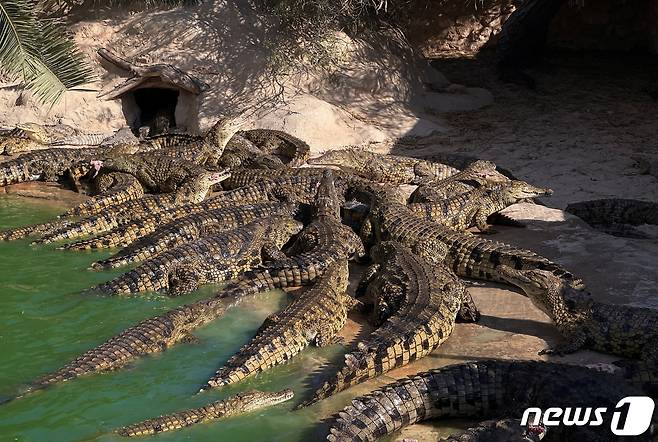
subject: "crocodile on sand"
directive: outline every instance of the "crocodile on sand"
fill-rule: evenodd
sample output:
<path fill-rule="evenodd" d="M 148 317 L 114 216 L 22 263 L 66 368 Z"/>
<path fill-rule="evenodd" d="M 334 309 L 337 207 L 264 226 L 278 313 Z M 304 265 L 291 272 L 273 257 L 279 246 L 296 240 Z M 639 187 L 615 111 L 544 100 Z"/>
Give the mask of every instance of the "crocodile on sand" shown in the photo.
<path fill-rule="evenodd" d="M 115 155 L 105 160 L 96 159 L 91 162 L 97 171 L 102 170 L 127 173 L 135 176 L 146 189 L 153 193 L 167 193 L 176 191 L 187 182 L 206 170 L 192 162 L 178 158 L 157 154 L 157 151 L 149 153 L 139 153 L 131 155 Z"/>
<path fill-rule="evenodd" d="M 294 235 L 300 232 L 303 225 L 289 217 L 279 216 L 258 220 L 239 228 L 214 235 L 200 238 L 167 250 L 147 260 L 134 269 L 96 287 L 101 293 L 113 295 L 154 291 L 166 291 L 173 296 L 192 292 L 201 285 L 233 279 L 244 272 L 250 270 L 279 251 L 282 246 Z"/>
<path fill-rule="evenodd" d="M 469 164 L 462 170 L 455 174 L 441 180 L 428 182 L 419 186 L 410 196 L 409 203 L 437 202 L 475 189 L 482 186 L 508 182 L 509 178 L 497 171 L 496 166 L 493 162 L 482 160 L 478 160 Z"/>
<path fill-rule="evenodd" d="M 373 247 L 371 253 L 375 262 L 373 271 L 365 272 L 368 280 L 359 285 L 367 285 L 366 298 L 374 304 L 374 318 L 377 325 L 382 324 L 345 356 L 345 361 L 331 378 L 314 393 L 313 397 L 306 405 L 319 401 L 350 387 L 427 356 L 449 338 L 454 328 L 456 319 L 464 301 L 473 304 L 465 287 L 451 271 L 444 266 L 431 264 L 405 247 L 393 242 L 384 242 Z M 474 321 L 479 317 L 474 311 Z"/>
<path fill-rule="evenodd" d="M 341 205 L 343 198 L 339 196 L 334 183 L 334 176 L 331 170 L 324 170 L 318 189 L 313 209 L 313 219 L 297 237 L 285 254 L 281 252 L 272 262 L 264 264 L 261 268 L 266 271 L 281 284 L 280 288 L 305 285 L 311 282 L 320 275 L 335 262 L 354 257 L 359 257 L 365 254 L 363 243 L 353 230 L 341 223 L 340 214 Z M 295 188 L 289 190 L 295 193 Z"/>
<path fill-rule="evenodd" d="M 312 165 L 337 166 L 344 170 L 355 174 L 361 177 L 372 181 L 393 184 L 421 184 L 428 181 L 434 181 L 446 178 L 459 172 L 459 170 L 444 164 L 412 158 L 392 155 L 383 155 L 360 149 L 347 149 L 330 151 L 317 158 L 309 159 L 308 163 Z"/>
<path fill-rule="evenodd" d="M 312 343 L 319 347 L 325 346 L 333 343 L 338 333 L 345 326 L 348 311 L 356 304 L 355 300 L 347 294 L 348 276 L 347 260 L 333 264 L 311 287 L 294 294 L 295 299 L 283 310 L 268 317 L 258 331 L 255 337 L 226 362 L 207 382 L 202 390 L 220 387 L 234 383 L 288 361 Z"/>
<path fill-rule="evenodd" d="M 180 429 L 200 423 L 204 423 L 245 413 L 282 403 L 293 398 L 294 394 L 292 390 L 286 389 L 276 392 L 267 392 L 252 390 L 236 394 L 225 399 L 213 402 L 204 406 L 150 419 L 121 428 L 117 432 L 120 436 L 129 437 L 150 435 Z"/>
<path fill-rule="evenodd" d="M 431 261 L 446 264 L 459 276 L 497 282 L 505 282 L 495 269 L 498 265 L 505 264 L 518 269 L 532 269 L 547 270 L 577 286 L 582 286 L 582 281 L 560 265 L 529 250 L 521 249 L 501 242 L 493 241 L 465 232 L 459 232 L 436 223 L 423 220 L 417 216 L 389 192 L 379 189 L 366 189 L 365 193 L 369 195 L 371 208 L 362 235 L 375 237 L 378 241 L 387 240 L 395 240 L 401 242 Z"/>
<path fill-rule="evenodd" d="M 491 419 L 511 418 L 520 419 L 527 407 L 535 407 L 545 410 L 550 407 L 584 407 L 614 409 L 621 399 L 628 396 L 641 396 L 642 392 L 634 387 L 626 384 L 614 376 L 577 366 L 531 361 L 501 361 L 491 360 L 462 363 L 419 373 L 397 381 L 358 398 L 331 419 L 327 441 L 372 441 L 395 432 L 407 426 L 430 419 L 468 418 Z M 604 422 L 599 426 L 570 426 L 562 425 L 549 428 L 550 440 L 613 441 L 626 439 L 614 437 L 610 430 L 613 413 L 606 413 L 601 416 Z M 653 438 L 646 432 L 633 440 L 649 442 Z M 537 424 L 531 415 L 531 424 Z"/>
<path fill-rule="evenodd" d="M 560 278 L 549 272 L 538 270 L 518 270 L 502 265 L 496 269 L 505 281 L 521 288 L 536 307 L 543 311 L 553 320 L 563 336 L 564 341 L 554 348 L 542 351 L 541 354 L 560 354 L 571 353 L 583 348 L 587 348 L 624 357 L 658 363 L 658 311 L 654 309 L 603 303 L 593 301 L 587 292 L 576 290 Z"/>
<path fill-rule="evenodd" d="M 645 224 L 658 225 L 658 203 L 631 199 L 612 198 L 578 202 L 567 205 L 565 211 L 577 216 L 594 228 L 614 236 L 645 239 L 652 237 L 633 227 Z"/>
<path fill-rule="evenodd" d="M 427 220 L 436 222 L 456 230 L 466 230 L 472 227 L 477 227 L 482 233 L 491 233 L 487 219 L 492 215 L 514 204 L 530 198 L 541 196 L 547 196 L 553 194 L 551 189 L 535 187 L 523 181 L 514 181 L 478 188 L 438 202 L 414 203 L 408 205 L 409 209 Z"/>

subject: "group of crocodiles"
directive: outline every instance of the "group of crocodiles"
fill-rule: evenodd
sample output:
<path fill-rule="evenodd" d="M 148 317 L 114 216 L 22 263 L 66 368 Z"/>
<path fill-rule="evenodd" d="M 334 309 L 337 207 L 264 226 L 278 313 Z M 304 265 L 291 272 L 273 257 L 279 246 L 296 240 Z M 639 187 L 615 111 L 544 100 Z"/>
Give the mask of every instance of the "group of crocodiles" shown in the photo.
<path fill-rule="evenodd" d="M 2 241 L 31 237 L 39 244 L 62 241 L 57 247 L 70 250 L 121 248 L 113 256 L 93 263 L 92 269 L 116 268 L 135 263 L 136 267 L 84 293 L 116 296 L 159 290 L 173 296 L 185 295 L 205 284 L 229 281 L 213 295 L 139 322 L 22 389 L 13 399 L 78 377 L 121 368 L 136 359 L 194 339 L 191 332 L 221 316 L 244 299 L 277 288 L 300 287 L 287 307 L 267 318 L 251 340 L 198 385 L 200 391 L 223 388 L 284 363 L 310 347 L 336 344 L 352 308 L 369 315 L 375 329 L 349 349 L 344 358 L 298 406 L 303 408 L 430 354 L 450 337 L 457 321 L 474 322 L 481 316 L 462 278 L 512 284 L 552 319 L 565 341 L 544 353 L 562 354 L 588 348 L 626 358 L 608 372 L 558 363 L 490 360 L 456 364 L 411 376 L 353 400 L 350 405 L 323 424 L 328 441 L 371 441 L 426 419 L 458 418 L 487 419 L 449 441 L 614 440 L 608 426 L 549 427 L 519 424 L 525 407 L 613 407 L 624 396 L 643 395 L 657 396 L 658 312 L 644 308 L 603 304 L 593 300 L 579 276 L 539 254 L 485 238 L 491 223 L 520 224 L 497 213 L 512 204 L 551 194 L 551 190 L 510 178 L 489 161 L 463 158 L 451 163 L 379 154 L 356 148 L 332 151 L 310 160 L 308 144 L 283 132 L 262 129 L 240 132 L 240 118 L 222 118 L 203 136 L 168 134 L 144 139 L 135 144 L 109 147 L 53 148 L 26 153 L 0 164 L 1 185 L 38 180 L 68 180 L 95 195 L 52 221 L 0 232 Z M 152 419 L 117 430 L 123 437 L 153 434 L 245 412 L 292 399 L 292 390 L 277 392 L 248 391 L 198 408 Z M 348 291 L 350 272 L 353 266 L 370 262 L 353 293 Z M 417 185 L 410 198 L 401 191 L 401 185 Z M 651 440 L 648 430 L 637 440 Z"/>

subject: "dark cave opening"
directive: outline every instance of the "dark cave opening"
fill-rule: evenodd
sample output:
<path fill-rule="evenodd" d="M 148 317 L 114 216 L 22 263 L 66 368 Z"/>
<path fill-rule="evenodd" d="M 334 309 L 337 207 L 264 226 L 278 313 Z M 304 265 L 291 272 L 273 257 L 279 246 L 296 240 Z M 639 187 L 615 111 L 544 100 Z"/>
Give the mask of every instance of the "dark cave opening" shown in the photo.
<path fill-rule="evenodd" d="M 133 93 L 137 109 L 135 123 L 132 127 L 135 132 L 138 132 L 141 127 L 149 127 L 149 135 L 155 135 L 169 131 L 172 128 L 176 127 L 176 118 L 175 116 L 179 98 L 179 91 L 174 89 L 152 87 L 148 88 L 137 89 Z"/>

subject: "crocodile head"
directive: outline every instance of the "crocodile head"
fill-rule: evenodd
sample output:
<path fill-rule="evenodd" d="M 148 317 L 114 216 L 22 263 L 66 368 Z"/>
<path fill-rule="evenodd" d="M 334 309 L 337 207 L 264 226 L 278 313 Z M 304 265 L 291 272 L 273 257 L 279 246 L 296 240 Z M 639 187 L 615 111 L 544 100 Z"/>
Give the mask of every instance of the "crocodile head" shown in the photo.
<path fill-rule="evenodd" d="M 31 140 L 38 143 L 43 144 L 47 144 L 51 141 L 49 136 L 44 127 L 38 124 L 29 122 L 27 123 L 23 123 L 16 126 L 19 129 L 25 132 L 26 136 Z"/>
<path fill-rule="evenodd" d="M 203 201 L 211 190 L 212 186 L 230 177 L 230 173 L 229 169 L 224 169 L 220 171 L 215 171 L 203 172 L 198 175 L 190 182 L 182 186 L 176 193 L 175 200 L 175 204 L 196 203 Z"/>
<path fill-rule="evenodd" d="M 504 183 L 509 182 L 509 178 L 497 171 L 496 166 L 493 162 L 485 160 L 477 160 L 467 166 L 464 170 L 465 173 L 469 173 L 472 177 L 473 180 L 482 183 Z"/>
<path fill-rule="evenodd" d="M 572 311 L 588 309 L 592 303 L 591 296 L 587 291 L 574 288 L 568 282 L 548 271 L 531 269 L 525 270 L 517 270 L 505 265 L 498 265 L 496 270 L 500 277 L 509 283 L 522 289 L 534 305 L 554 320 L 558 321 L 562 315 Z"/>
<path fill-rule="evenodd" d="M 289 400 L 294 397 L 294 393 L 290 388 L 275 392 L 266 392 L 254 390 L 238 393 L 235 397 L 240 407 L 242 412 L 246 412 L 275 405 Z"/>
<path fill-rule="evenodd" d="M 312 165 L 339 166 L 360 170 L 361 168 L 365 166 L 367 161 L 368 161 L 367 152 L 359 149 L 344 149 L 342 150 L 335 150 L 326 152 L 319 157 L 310 159 L 307 162 Z"/>
<path fill-rule="evenodd" d="M 315 215 L 317 216 L 321 215 L 332 216 L 339 220 L 340 217 L 340 212 L 341 200 L 339 197 L 334 184 L 334 175 L 332 171 L 328 169 L 324 170 L 317 190 L 315 204 Z"/>
<path fill-rule="evenodd" d="M 275 216 L 264 220 L 264 221 L 269 228 L 269 240 L 279 248 L 280 248 L 289 241 L 292 236 L 301 232 L 304 226 L 302 223 L 290 217 L 284 216 Z"/>
<path fill-rule="evenodd" d="M 211 144 L 222 151 L 230 139 L 245 125 L 246 121 L 245 116 L 227 116 L 219 119 L 206 134 L 206 138 L 210 144 Z"/>
<path fill-rule="evenodd" d="M 534 186 L 524 181 L 514 180 L 506 184 L 502 184 L 505 196 L 509 201 L 516 202 L 526 200 L 541 196 L 549 196 L 554 192 L 548 188 L 543 188 Z"/>

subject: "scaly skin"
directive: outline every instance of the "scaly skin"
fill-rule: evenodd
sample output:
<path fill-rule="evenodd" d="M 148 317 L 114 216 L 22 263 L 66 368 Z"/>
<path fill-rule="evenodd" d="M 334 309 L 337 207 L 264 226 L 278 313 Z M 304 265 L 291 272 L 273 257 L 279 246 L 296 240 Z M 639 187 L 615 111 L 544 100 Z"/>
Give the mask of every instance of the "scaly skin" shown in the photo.
<path fill-rule="evenodd" d="M 244 168 L 257 169 L 278 169 L 286 167 L 280 158 L 274 155 L 270 154 L 264 152 L 253 143 L 238 133 L 231 138 L 226 147 L 220 159 L 219 165 L 223 167 L 228 167 L 232 169 Z"/>
<path fill-rule="evenodd" d="M 192 162 L 182 159 L 158 154 L 156 152 L 128 155 L 116 155 L 106 160 L 94 160 L 95 166 L 103 170 L 127 173 L 135 176 L 146 189 L 154 193 L 163 193 L 174 192 L 190 180 L 205 172 L 203 168 Z"/>
<path fill-rule="evenodd" d="M 440 163 L 406 157 L 391 155 L 383 155 L 358 149 L 348 149 L 330 151 L 317 158 L 307 160 L 310 165 L 338 166 L 345 170 L 372 181 L 393 184 L 417 184 L 444 179 L 459 172 L 457 169 Z"/>
<path fill-rule="evenodd" d="M 361 256 L 365 254 L 363 244 L 357 235 L 348 227 L 342 224 L 340 218 L 340 212 L 341 200 L 334 185 L 334 177 L 331 171 L 325 170 L 317 190 L 313 219 L 304 229 L 287 252 L 287 256 L 281 253 L 273 262 L 264 264 L 262 268 L 281 283 L 280 288 L 305 285 L 313 281 L 335 262 L 355 256 Z"/>
<path fill-rule="evenodd" d="M 231 177 L 222 183 L 222 189 L 231 190 L 243 187 L 269 179 L 277 179 L 297 177 L 321 177 L 324 169 L 318 168 L 286 168 L 288 167 L 274 170 L 252 169 L 240 168 L 231 170 Z M 334 176 L 335 180 L 334 184 L 340 188 L 352 178 L 349 175 L 336 170 L 332 172 Z"/>
<path fill-rule="evenodd" d="M 110 258 L 92 263 L 91 268 L 98 269 L 116 268 L 130 263 L 143 261 L 163 251 L 192 241 L 205 236 L 210 236 L 245 225 L 255 220 L 269 217 L 273 215 L 284 215 L 293 216 L 297 205 L 272 202 L 267 203 L 251 204 L 223 208 L 192 214 L 178 219 L 174 222 L 162 226 L 156 231 L 125 248 Z"/>
<path fill-rule="evenodd" d="M 62 225 L 50 230 L 38 240 L 33 243 L 37 244 L 45 244 L 61 240 L 78 238 L 84 236 L 106 232 L 121 225 L 127 224 L 136 219 L 154 215 L 170 208 L 188 203 L 197 203 L 203 200 L 209 192 L 211 187 L 228 177 L 228 172 L 204 172 L 193 181 L 185 185 L 175 193 L 158 195 L 147 195 L 140 199 L 127 201 L 112 207 L 108 212 L 90 216 L 73 223 L 64 220 Z"/>
<path fill-rule="evenodd" d="M 635 359 L 639 359 L 658 364 L 658 311 L 652 309 L 622 305 L 607 304 L 592 301 L 588 293 L 574 289 L 567 283 L 549 272 L 537 270 L 516 270 L 507 266 L 500 266 L 496 269 L 505 281 L 521 288 L 536 307 L 543 311 L 554 321 L 564 338 L 564 343 L 553 349 L 545 350 L 541 353 L 569 353 L 585 348 Z"/>
<path fill-rule="evenodd" d="M 442 180 L 427 183 L 420 186 L 410 195 L 410 203 L 419 203 L 436 202 L 462 194 L 481 186 L 504 183 L 508 182 L 509 178 L 497 171 L 496 166 L 493 162 L 482 160 L 478 160 L 471 163 L 459 172 Z"/>
<path fill-rule="evenodd" d="M 123 294 L 167 290 L 170 295 L 180 295 L 196 290 L 200 285 L 233 279 L 260 264 L 263 253 L 267 257 L 271 249 L 279 250 L 291 237 L 302 229 L 302 224 L 288 217 L 272 217 L 253 222 L 241 228 L 207 237 L 203 237 L 193 241 L 165 251 L 146 261 L 134 269 L 107 282 L 99 285 L 97 289 L 105 294 Z"/>
<path fill-rule="evenodd" d="M 158 154 L 166 155 L 175 157 L 193 162 L 199 165 L 214 167 L 218 165 L 225 148 L 230 139 L 240 128 L 244 123 L 243 118 L 238 117 L 234 118 L 221 118 L 212 126 L 204 136 L 200 138 L 188 136 L 186 142 L 184 137 L 177 134 L 171 134 L 161 135 L 157 146 L 147 143 L 146 149 L 158 148 Z M 163 141 L 168 137 L 177 140 L 172 142 Z"/>
<path fill-rule="evenodd" d="M 21 155 L 17 158 L 4 162 L 0 164 L 0 185 L 3 186 L 23 182 L 42 180 L 49 181 L 55 181 L 68 170 L 80 164 L 88 164 L 91 159 L 102 152 L 102 149 L 95 148 L 87 149 L 75 149 L 53 148 L 28 153 Z"/>
<path fill-rule="evenodd" d="M 169 347 L 182 342 L 194 342 L 195 338 L 191 335 L 192 331 L 224 315 L 227 310 L 239 304 L 247 297 L 271 290 L 279 286 L 279 282 L 265 272 L 248 272 L 236 281 L 230 283 L 214 296 L 181 306 L 165 313 L 144 320 L 130 327 L 96 347 L 84 353 L 57 371 L 47 375 L 34 382 L 13 400 L 35 391 L 44 389 L 54 384 L 70 380 L 85 375 L 120 369 L 129 363 L 145 355 L 167 351 Z"/>
<path fill-rule="evenodd" d="M 332 265 L 309 289 L 295 294 L 295 299 L 281 312 L 271 315 L 267 318 L 254 338 L 226 362 L 207 382 L 202 390 L 220 387 L 237 382 L 288 361 L 312 343 L 319 347 L 332 344 L 338 332 L 345 326 L 348 310 L 357 302 L 347 294 L 348 276 L 347 260 Z"/>
<path fill-rule="evenodd" d="M 477 426 L 469 428 L 463 432 L 440 439 L 440 442 L 538 442 L 546 436 L 548 428 L 543 425 L 529 425 L 521 426 L 521 419 L 502 419 L 500 420 L 492 420 L 481 422 Z"/>
<path fill-rule="evenodd" d="M 30 385 L 18 398 L 37 390 L 46 388 L 54 384 L 74 379 L 80 376 L 119 369 L 136 359 L 149 354 L 162 352 L 175 344 L 192 340 L 191 331 L 223 315 L 227 309 L 241 301 L 242 296 L 228 297 L 221 298 L 215 297 L 202 300 L 176 308 L 163 314 L 146 319 L 134 326 L 130 327 L 98 346 L 84 353 L 60 369 L 39 379 Z"/>
<path fill-rule="evenodd" d="M 254 129 L 250 130 L 239 132 L 240 135 L 253 143 L 264 152 L 285 158 L 285 163 L 290 167 L 298 167 L 304 164 L 308 160 L 310 153 L 310 148 L 308 144 L 301 140 L 285 132 L 271 129 Z"/>
<path fill-rule="evenodd" d="M 579 217 L 593 227 L 615 236 L 645 239 L 651 237 L 632 227 L 644 224 L 658 225 L 658 203 L 629 199 L 614 198 L 586 201 L 569 204 L 565 210 Z"/>
<path fill-rule="evenodd" d="M 383 437 L 409 425 L 431 419 L 466 418 L 520 418 L 527 407 L 536 407 L 545 410 L 550 407 L 605 407 L 612 411 L 619 400 L 627 396 L 643 395 L 639 390 L 624 383 L 614 376 L 597 372 L 583 367 L 532 361 L 499 361 L 491 360 L 458 364 L 423 372 L 395 382 L 353 400 L 351 405 L 335 415 L 329 429 L 328 441 L 371 441 Z M 549 428 L 549 436 L 555 440 L 611 441 L 618 440 L 611 434 L 610 427 L 613 413 L 603 413 L 604 424 L 597 426 L 561 426 Z M 652 438 L 646 433 L 633 440 L 648 441 Z"/>
<path fill-rule="evenodd" d="M 316 402 L 353 386 L 424 357 L 440 346 L 451 334 L 463 301 L 470 298 L 464 286 L 452 272 L 444 266 L 433 265 L 412 253 L 409 249 L 395 242 L 385 242 L 373 247 L 372 253 L 375 263 L 375 272 L 367 272 L 367 285 L 366 295 L 374 304 L 374 319 L 377 324 L 383 324 L 345 356 L 345 361 L 334 375 L 317 390 L 306 405 Z"/>
<path fill-rule="evenodd" d="M 432 222 L 425 221 L 417 217 L 405 206 L 385 192 L 379 191 L 372 201 L 368 225 L 372 226 L 372 231 L 378 240 L 389 239 L 400 241 L 429 260 L 447 265 L 459 276 L 497 282 L 505 282 L 494 269 L 499 265 L 503 264 L 519 269 L 534 269 L 547 270 L 577 286 L 581 286 L 582 282 L 561 266 L 531 251 L 522 249 L 500 242 L 488 240 L 478 236 L 463 232 L 459 232 Z"/>
<path fill-rule="evenodd" d="M 144 188 L 134 176 L 126 173 L 113 172 L 98 176 L 95 182 L 96 191 L 96 195 L 87 201 L 66 211 L 59 218 L 89 216 L 98 214 L 120 204 L 144 197 Z"/>
<path fill-rule="evenodd" d="M 523 181 L 509 181 L 509 182 L 486 187 L 482 187 L 453 197 L 442 201 L 426 203 L 413 203 L 408 205 L 409 209 L 429 221 L 433 221 L 456 230 L 466 230 L 472 227 L 476 227 L 482 232 L 489 232 L 488 217 L 514 204 L 529 198 L 552 194 L 552 190 L 533 186 Z"/>
<path fill-rule="evenodd" d="M 200 423 L 204 423 L 245 413 L 282 403 L 293 398 L 294 394 L 292 390 L 286 389 L 278 392 L 265 392 L 253 390 L 237 394 L 222 400 L 213 402 L 204 406 L 146 420 L 117 430 L 118 435 L 129 437 L 150 435 L 179 429 Z"/>
<path fill-rule="evenodd" d="M 83 240 L 62 246 L 63 249 L 76 250 L 81 250 L 127 246 L 141 238 L 154 232 L 161 226 L 172 222 L 187 215 L 224 208 L 247 204 L 266 202 L 273 199 L 288 199 L 288 191 L 281 195 L 282 189 L 294 189 L 294 200 L 305 203 L 311 202 L 314 198 L 319 180 L 319 176 L 285 177 L 260 182 L 231 191 L 219 193 L 199 203 L 178 206 L 144 217 L 138 217 L 134 220 L 113 229 L 106 234 L 87 240 Z"/>

